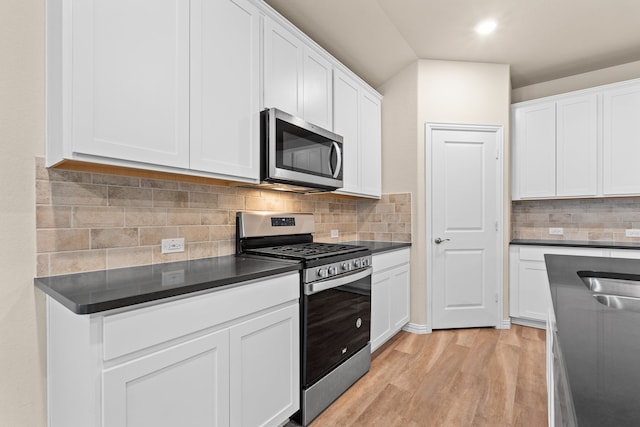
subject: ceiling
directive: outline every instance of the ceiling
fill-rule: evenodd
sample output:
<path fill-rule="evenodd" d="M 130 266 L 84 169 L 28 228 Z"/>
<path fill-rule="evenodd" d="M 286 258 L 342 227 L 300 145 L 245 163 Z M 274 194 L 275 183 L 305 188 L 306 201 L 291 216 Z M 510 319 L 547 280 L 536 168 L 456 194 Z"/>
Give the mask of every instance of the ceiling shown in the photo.
<path fill-rule="evenodd" d="M 511 64 L 511 83 L 514 88 L 635 61 L 640 59 L 640 1 L 635 0 L 264 0 L 371 85 L 377 87 L 403 68 L 417 59 L 453 60 Z M 476 34 L 473 29 L 478 22 L 488 18 L 496 19 L 499 25 L 494 33 L 483 37 Z"/>

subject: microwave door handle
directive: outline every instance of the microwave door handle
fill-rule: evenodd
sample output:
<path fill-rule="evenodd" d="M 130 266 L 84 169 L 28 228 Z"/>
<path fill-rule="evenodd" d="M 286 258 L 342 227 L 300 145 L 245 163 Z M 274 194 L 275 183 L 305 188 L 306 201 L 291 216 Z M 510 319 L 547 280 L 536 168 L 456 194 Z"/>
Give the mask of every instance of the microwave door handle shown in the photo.
<path fill-rule="evenodd" d="M 338 143 L 334 141 L 333 140 L 332 146 L 330 150 L 329 161 L 329 169 L 331 173 L 333 178 L 336 179 L 338 178 L 341 169 L 342 163 L 342 152 Z M 335 169 L 332 169 L 331 160 L 331 151 L 334 151 L 335 149 L 337 160 Z"/>

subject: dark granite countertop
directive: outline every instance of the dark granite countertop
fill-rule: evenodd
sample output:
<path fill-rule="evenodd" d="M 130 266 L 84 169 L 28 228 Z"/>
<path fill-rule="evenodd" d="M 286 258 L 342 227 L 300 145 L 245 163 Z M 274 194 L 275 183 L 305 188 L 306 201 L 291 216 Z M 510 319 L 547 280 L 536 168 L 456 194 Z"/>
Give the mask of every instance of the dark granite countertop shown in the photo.
<path fill-rule="evenodd" d="M 34 278 L 34 285 L 76 314 L 88 314 L 185 294 L 226 286 L 287 272 L 300 270 L 301 266 L 296 262 L 248 256 L 232 256 L 227 256 L 144 266 L 65 275 Z"/>
<path fill-rule="evenodd" d="M 396 242 L 374 241 L 350 241 L 348 242 L 344 242 L 344 244 L 363 246 L 367 247 L 373 254 L 383 252 L 395 250 L 411 246 L 411 243 L 405 242 Z"/>
<path fill-rule="evenodd" d="M 546 246 L 573 247 L 595 248 L 616 249 L 640 249 L 640 243 L 630 242 L 619 242 L 597 241 L 587 241 L 565 240 L 545 240 L 523 239 L 515 239 L 510 242 L 510 244 L 515 245 Z"/>
<path fill-rule="evenodd" d="M 555 255 L 545 255 L 552 298 L 557 325 L 557 338 L 563 357 L 579 427 L 598 426 L 640 426 L 640 407 L 638 400 L 640 393 L 640 313 L 608 307 L 597 302 L 592 293 L 583 283 L 576 272 L 586 270 L 591 271 L 636 274 L 640 274 L 640 261 L 628 259 Z"/>

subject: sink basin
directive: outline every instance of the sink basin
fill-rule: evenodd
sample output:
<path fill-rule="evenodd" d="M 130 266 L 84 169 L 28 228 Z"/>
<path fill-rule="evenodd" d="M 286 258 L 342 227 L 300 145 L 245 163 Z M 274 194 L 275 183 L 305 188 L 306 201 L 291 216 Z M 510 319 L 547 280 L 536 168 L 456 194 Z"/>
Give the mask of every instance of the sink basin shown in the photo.
<path fill-rule="evenodd" d="M 616 296 L 640 298 L 640 275 L 604 272 L 588 271 L 579 271 L 577 273 L 587 288 L 593 292 L 608 294 L 608 296 Z"/>
<path fill-rule="evenodd" d="M 612 308 L 620 309 L 629 311 L 640 312 L 640 298 L 626 297 L 616 295 L 600 294 L 594 294 L 593 296 L 599 303 Z"/>

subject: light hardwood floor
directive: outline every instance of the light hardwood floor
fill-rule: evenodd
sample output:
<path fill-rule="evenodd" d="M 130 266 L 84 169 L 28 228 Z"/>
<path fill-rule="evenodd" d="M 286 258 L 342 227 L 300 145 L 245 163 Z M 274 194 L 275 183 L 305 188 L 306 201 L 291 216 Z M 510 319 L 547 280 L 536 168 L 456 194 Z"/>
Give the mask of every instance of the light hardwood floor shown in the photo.
<path fill-rule="evenodd" d="M 431 334 L 419 335 L 402 332 L 373 354 L 371 371 L 343 395 L 312 423 L 311 427 L 361 427 L 488 426 L 547 426 L 545 356 L 545 331 L 514 325 L 508 331 L 489 328 L 448 330 L 435 331 Z"/>

